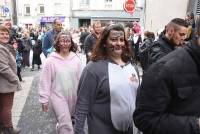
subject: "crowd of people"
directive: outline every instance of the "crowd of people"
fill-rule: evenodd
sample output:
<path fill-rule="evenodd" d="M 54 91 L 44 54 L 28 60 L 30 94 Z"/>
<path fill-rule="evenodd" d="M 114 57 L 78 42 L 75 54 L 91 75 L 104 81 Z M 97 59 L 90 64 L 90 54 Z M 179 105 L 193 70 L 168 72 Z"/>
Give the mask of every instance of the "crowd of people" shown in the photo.
<path fill-rule="evenodd" d="M 41 73 L 38 92 L 42 110 L 47 113 L 51 107 L 54 112 L 57 123 L 55 126 L 58 134 L 82 134 L 86 133 L 93 134 L 134 134 L 138 133 L 149 134 L 170 134 L 174 133 L 189 134 L 198 134 L 200 130 L 200 104 L 199 100 L 200 76 L 200 18 L 191 13 L 187 13 L 186 18 L 175 18 L 171 20 L 157 38 L 153 32 L 149 31 L 142 31 L 140 26 L 137 22 L 125 24 L 108 24 L 103 26 L 101 21 L 94 21 L 90 28 L 81 28 L 77 30 L 72 29 L 68 30 L 63 29 L 61 20 L 57 19 L 54 20 L 51 29 L 47 30 L 41 28 L 35 29 L 13 29 L 10 21 L 6 20 L 0 28 L 0 77 L 1 81 L 0 100 L 0 133 L 7 134 L 18 134 L 22 130 L 13 127 L 11 112 L 13 101 L 15 91 L 21 90 L 20 81 L 24 81 L 21 75 L 21 69 L 29 67 L 31 71 L 35 71 L 35 63 L 38 69 L 42 69 Z M 81 66 L 80 52 L 84 53 L 86 57 L 86 65 L 83 69 Z M 45 64 L 41 67 L 42 62 L 40 56 L 43 53 L 46 58 Z M 30 52 L 33 51 L 33 58 L 30 63 Z M 141 66 L 143 73 L 138 71 L 138 66 Z M 85 123 L 88 128 L 85 133 Z"/>

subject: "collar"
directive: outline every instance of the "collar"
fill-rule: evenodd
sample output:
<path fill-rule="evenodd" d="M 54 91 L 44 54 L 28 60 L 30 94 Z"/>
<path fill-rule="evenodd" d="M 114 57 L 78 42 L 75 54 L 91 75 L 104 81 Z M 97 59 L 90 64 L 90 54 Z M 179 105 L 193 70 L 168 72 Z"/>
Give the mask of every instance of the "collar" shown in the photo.
<path fill-rule="evenodd" d="M 161 38 L 162 40 L 166 42 L 166 43 L 170 48 L 174 50 L 176 46 L 176 44 L 172 42 L 163 34 L 162 33 Z"/>

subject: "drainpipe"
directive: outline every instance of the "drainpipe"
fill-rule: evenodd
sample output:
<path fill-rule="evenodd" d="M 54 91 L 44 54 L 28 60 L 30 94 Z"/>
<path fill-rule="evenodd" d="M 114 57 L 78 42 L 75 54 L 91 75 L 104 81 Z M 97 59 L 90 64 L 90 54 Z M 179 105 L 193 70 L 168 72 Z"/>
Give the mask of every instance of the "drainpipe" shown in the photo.
<path fill-rule="evenodd" d="M 16 5 L 16 3 L 17 5 L 16 0 L 11 0 L 12 12 L 12 16 L 13 24 L 16 25 L 17 25 L 17 12 L 16 7 L 17 9 Z"/>

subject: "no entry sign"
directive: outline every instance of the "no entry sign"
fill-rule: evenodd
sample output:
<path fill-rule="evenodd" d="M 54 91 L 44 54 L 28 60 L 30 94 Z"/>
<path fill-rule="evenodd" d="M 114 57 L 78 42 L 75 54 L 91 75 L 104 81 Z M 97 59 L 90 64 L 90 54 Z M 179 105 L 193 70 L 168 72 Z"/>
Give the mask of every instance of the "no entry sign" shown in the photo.
<path fill-rule="evenodd" d="M 125 0 L 125 2 L 123 6 L 125 11 L 128 13 L 130 13 L 132 15 L 134 13 L 135 9 L 135 0 Z"/>

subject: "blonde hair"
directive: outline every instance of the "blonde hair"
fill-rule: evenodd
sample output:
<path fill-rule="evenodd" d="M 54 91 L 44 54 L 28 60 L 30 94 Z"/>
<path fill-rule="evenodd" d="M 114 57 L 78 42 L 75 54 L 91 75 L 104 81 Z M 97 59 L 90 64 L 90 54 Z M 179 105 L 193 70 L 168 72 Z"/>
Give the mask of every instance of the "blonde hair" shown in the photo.
<path fill-rule="evenodd" d="M 29 38 L 30 36 L 30 31 L 26 29 L 25 30 L 24 29 L 22 33 L 23 37 L 25 37 Z"/>

